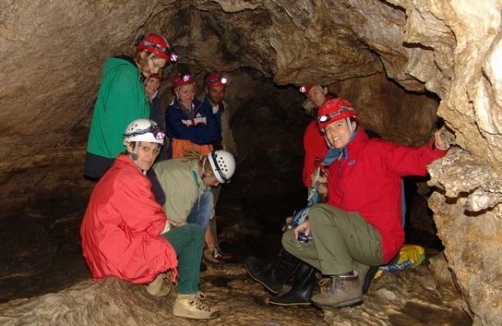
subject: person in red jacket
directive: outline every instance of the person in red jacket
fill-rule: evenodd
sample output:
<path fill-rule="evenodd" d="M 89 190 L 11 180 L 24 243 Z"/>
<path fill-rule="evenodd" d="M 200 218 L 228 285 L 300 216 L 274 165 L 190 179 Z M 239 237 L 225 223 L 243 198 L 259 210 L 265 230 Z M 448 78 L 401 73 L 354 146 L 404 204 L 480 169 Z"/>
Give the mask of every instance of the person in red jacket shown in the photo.
<path fill-rule="evenodd" d="M 315 117 L 316 117 L 317 110 L 324 102 L 333 97 L 328 94 L 328 88 L 320 85 L 309 84 L 311 85 L 307 85 L 301 86 L 299 90 L 308 97 L 308 104 L 304 104 L 306 114 L 314 117 L 305 130 L 303 140 L 304 154 L 304 162 L 302 176 L 305 188 L 311 188 L 311 176 L 315 169 L 315 161 L 318 157 L 322 159 L 328 150 L 328 147 L 323 134 L 319 131 Z"/>
<path fill-rule="evenodd" d="M 83 254 L 94 280 L 98 280 L 108 276 L 116 277 L 134 284 L 150 284 L 146 289 L 153 295 L 166 295 L 170 292 L 154 288 L 162 286 L 165 271 L 170 273 L 172 282 L 176 279 L 179 270 L 178 294 L 173 309 L 174 316 L 198 319 L 207 319 L 219 316 L 219 312 L 202 303 L 198 290 L 200 275 L 199 269 L 202 256 L 204 230 L 196 224 L 176 223 L 168 220 L 161 206 L 157 203 L 151 190 L 151 183 L 145 174 L 152 166 L 164 143 L 165 134 L 154 121 L 146 119 L 137 119 L 129 124 L 123 136 L 123 141 L 126 151 L 118 156 L 111 167 L 98 182 L 91 195 L 80 230 L 82 240 Z"/>
<path fill-rule="evenodd" d="M 328 203 L 314 205 L 309 212 L 309 218 L 294 229 L 285 232 L 281 241 L 285 250 L 312 266 L 331 279 L 331 284 L 312 297 L 312 301 L 315 306 L 337 308 L 350 306 L 362 303 L 362 282 L 369 267 L 387 264 L 399 251 L 404 242 L 404 233 L 402 225 L 402 177 L 410 175 L 427 175 L 426 167 L 433 161 L 445 155 L 450 145 L 442 139 L 441 132 L 437 131 L 428 145 L 413 147 L 403 146 L 376 138 L 369 138 L 365 131 L 359 125 L 359 115 L 346 99 L 336 98 L 325 102 L 318 111 L 317 121 L 331 147 L 329 156 L 335 158 L 329 167 L 328 196 Z M 298 241 L 300 235 L 310 235 L 310 242 Z"/>

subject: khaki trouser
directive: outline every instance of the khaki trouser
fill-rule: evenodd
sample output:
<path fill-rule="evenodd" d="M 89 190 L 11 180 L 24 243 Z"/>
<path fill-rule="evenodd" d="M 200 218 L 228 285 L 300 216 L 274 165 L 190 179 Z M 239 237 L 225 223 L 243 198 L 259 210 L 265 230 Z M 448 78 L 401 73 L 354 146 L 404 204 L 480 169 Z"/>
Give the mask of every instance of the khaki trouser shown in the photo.
<path fill-rule="evenodd" d="M 287 251 L 319 270 L 325 275 L 341 275 L 351 271 L 358 271 L 365 267 L 361 265 L 379 266 L 383 264 L 383 254 L 381 246 L 381 235 L 372 225 L 368 223 L 357 212 L 347 212 L 326 204 L 317 204 L 310 209 L 309 218 L 313 239 L 303 245 L 295 239 L 293 229 L 285 232 L 282 239 L 282 244 Z"/>

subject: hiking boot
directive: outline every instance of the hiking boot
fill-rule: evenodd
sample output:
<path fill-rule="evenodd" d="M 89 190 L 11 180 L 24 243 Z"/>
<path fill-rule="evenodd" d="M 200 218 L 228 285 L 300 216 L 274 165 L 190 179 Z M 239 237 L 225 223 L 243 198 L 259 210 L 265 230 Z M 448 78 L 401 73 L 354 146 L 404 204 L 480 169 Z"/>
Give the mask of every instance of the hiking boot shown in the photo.
<path fill-rule="evenodd" d="M 323 293 L 329 291 L 331 287 L 332 281 L 332 277 L 327 277 L 329 278 L 322 278 L 318 283 L 320 291 L 320 293 Z"/>
<path fill-rule="evenodd" d="M 375 275 L 378 270 L 378 266 L 368 266 L 364 265 L 358 270 L 359 278 L 360 282 L 362 282 L 362 293 L 365 294 L 368 290 L 370 286 L 371 282 L 375 276 Z M 331 286 L 332 282 L 332 277 L 328 278 L 324 278 L 319 281 L 320 291 L 322 293 L 329 290 Z"/>
<path fill-rule="evenodd" d="M 316 280 L 316 270 L 308 264 L 302 262 L 295 272 L 293 285 L 290 291 L 284 294 L 271 296 L 271 297 L 268 301 L 269 304 L 284 306 L 307 306 L 311 305 L 311 299 Z"/>
<path fill-rule="evenodd" d="M 283 286 L 293 274 L 299 265 L 301 261 L 295 257 L 282 249 L 277 260 L 269 269 L 265 269 L 262 262 L 254 257 L 247 257 L 244 262 L 245 268 L 250 277 L 265 287 L 266 290 L 274 294 L 279 293 Z"/>
<path fill-rule="evenodd" d="M 218 310 L 210 308 L 204 303 L 201 301 L 202 297 L 198 292 L 194 294 L 178 294 L 173 307 L 173 315 L 175 316 L 194 319 L 209 319 L 219 317 L 220 313 Z"/>
<path fill-rule="evenodd" d="M 167 277 L 165 273 L 160 273 L 155 279 L 155 280 L 146 286 L 146 289 L 148 293 L 154 296 L 166 296 L 170 293 L 171 287 L 171 286 L 168 280 L 166 279 Z"/>
<path fill-rule="evenodd" d="M 351 272 L 344 275 L 334 276 L 332 278 L 331 284 L 327 286 L 321 286 L 321 293 L 314 295 L 312 299 L 313 304 L 321 308 L 338 308 L 354 306 L 362 303 L 362 287 L 359 281 L 359 276 L 357 272 Z"/>

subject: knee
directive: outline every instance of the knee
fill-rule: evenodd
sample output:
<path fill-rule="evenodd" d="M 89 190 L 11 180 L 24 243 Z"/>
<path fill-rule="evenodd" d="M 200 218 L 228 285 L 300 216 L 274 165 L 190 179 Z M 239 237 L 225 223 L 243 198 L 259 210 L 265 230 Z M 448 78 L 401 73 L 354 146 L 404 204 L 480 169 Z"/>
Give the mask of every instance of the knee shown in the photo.
<path fill-rule="evenodd" d="M 193 239 L 201 239 L 201 241 L 204 237 L 205 229 L 200 226 L 196 224 L 187 224 L 185 227 L 188 229 Z"/>
<path fill-rule="evenodd" d="M 290 229 L 285 232 L 282 237 L 282 244 L 285 250 L 289 252 L 293 251 L 291 249 L 296 243 L 297 245 L 297 241 L 294 234 L 294 230 Z"/>
<path fill-rule="evenodd" d="M 330 206 L 329 206 L 325 204 L 318 204 L 313 206 L 312 206 L 309 211 L 309 215 L 310 225 L 311 229 L 322 228 L 331 221 L 330 215 L 331 216 Z"/>
<path fill-rule="evenodd" d="M 326 204 L 317 204 L 313 206 L 312 206 L 309 211 L 309 219 L 312 219 L 312 217 L 318 217 L 323 214 L 324 214 L 329 210 L 329 206 Z"/>

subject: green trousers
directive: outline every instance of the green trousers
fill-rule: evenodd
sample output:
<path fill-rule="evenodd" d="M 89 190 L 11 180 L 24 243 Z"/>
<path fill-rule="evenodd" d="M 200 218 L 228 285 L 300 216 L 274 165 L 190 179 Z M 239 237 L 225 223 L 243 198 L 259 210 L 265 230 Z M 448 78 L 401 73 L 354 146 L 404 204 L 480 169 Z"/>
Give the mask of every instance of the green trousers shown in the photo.
<path fill-rule="evenodd" d="M 198 292 L 200 279 L 200 266 L 202 258 L 202 254 L 204 243 L 204 230 L 199 226 L 195 224 L 188 224 L 183 226 L 174 228 L 161 235 L 166 238 L 173 247 L 178 257 L 178 270 L 179 276 L 178 289 L 178 293 L 183 294 L 194 294 Z"/>
<path fill-rule="evenodd" d="M 383 256 L 380 233 L 372 225 L 368 223 L 357 212 L 347 212 L 326 204 L 317 204 L 310 209 L 309 218 L 313 239 L 303 245 L 295 238 L 293 230 L 289 230 L 283 234 L 282 243 L 285 250 L 319 270 L 325 275 L 341 275 L 351 271 L 358 271 L 362 269 L 362 265 L 371 266 L 378 266 L 383 264 Z"/>

